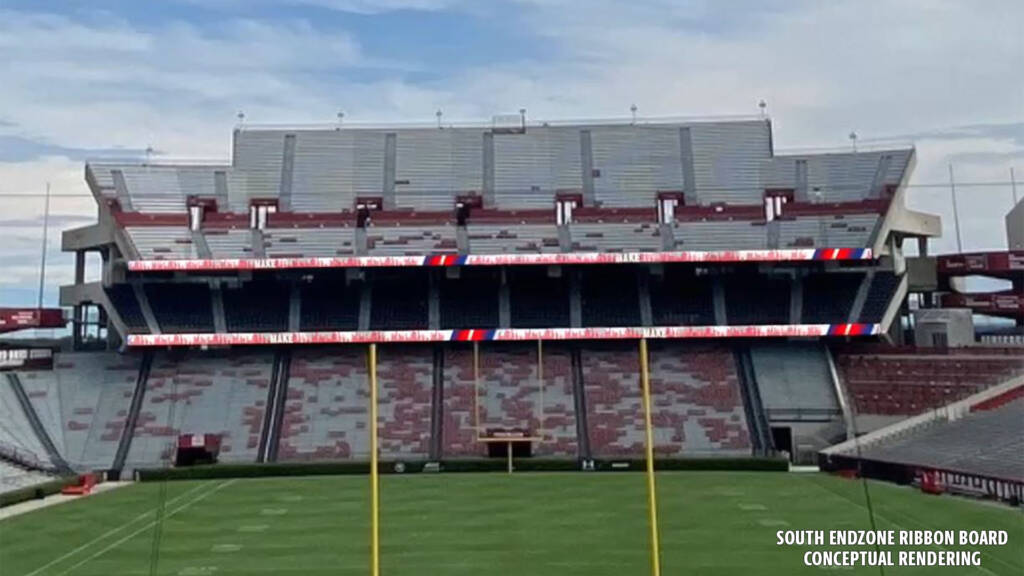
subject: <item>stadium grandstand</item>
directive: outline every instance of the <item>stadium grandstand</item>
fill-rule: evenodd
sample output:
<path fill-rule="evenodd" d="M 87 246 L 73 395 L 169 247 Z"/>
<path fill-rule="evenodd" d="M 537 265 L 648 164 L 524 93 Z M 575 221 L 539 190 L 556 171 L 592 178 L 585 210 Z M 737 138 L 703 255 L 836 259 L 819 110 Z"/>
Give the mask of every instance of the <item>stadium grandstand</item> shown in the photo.
<path fill-rule="evenodd" d="M 520 121 L 431 126 L 236 127 L 230 162 L 210 163 L 89 162 L 84 175 L 99 210 L 96 224 L 63 232 L 63 249 L 75 257 L 75 281 L 60 290 L 72 336 L 67 347 L 7 345 L 0 390 L 0 491 L 63 475 L 99 471 L 111 479 L 139 477 L 145 470 L 189 463 L 191 447 L 210 448 L 207 461 L 238 464 L 368 461 L 374 447 L 387 465 L 434 467 L 469 460 L 559 461 L 579 470 L 645 457 L 644 382 L 649 374 L 652 451 L 657 459 L 772 458 L 1020 503 L 1024 486 L 1024 442 L 1020 426 L 1024 368 L 1024 343 L 1018 335 L 1024 315 L 1024 251 L 933 257 L 927 241 L 942 234 L 939 217 L 907 209 L 905 199 L 916 156 L 913 148 L 777 155 L 769 119 L 536 122 Z M 970 319 L 979 313 L 1015 320 L 1017 330 L 1002 340 L 979 339 Z M 1007 289 L 981 295 L 959 292 L 956 277 L 979 269 L 1008 283 Z M 101 280 L 85 282 L 88 253 L 99 254 Z M 917 241 L 913 257 L 903 254 L 906 241 Z M 371 380 L 380 390 L 371 406 Z"/>

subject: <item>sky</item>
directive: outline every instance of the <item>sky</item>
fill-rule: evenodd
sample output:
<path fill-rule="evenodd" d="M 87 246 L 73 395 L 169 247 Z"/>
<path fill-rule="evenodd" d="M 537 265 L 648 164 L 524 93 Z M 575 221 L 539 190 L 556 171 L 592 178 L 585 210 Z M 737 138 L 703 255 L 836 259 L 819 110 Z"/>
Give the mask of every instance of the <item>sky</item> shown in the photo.
<path fill-rule="evenodd" d="M 189 0 L 140 2 L 131 0 L 0 0 L 0 306 L 35 304 L 42 243 L 43 192 L 48 181 L 54 194 L 48 249 L 46 304 L 57 305 L 57 286 L 72 282 L 72 256 L 60 253 L 60 231 L 94 222 L 96 209 L 82 177 L 86 158 L 138 157 L 149 147 L 163 158 L 229 159 L 231 133 L 238 111 L 253 123 L 328 123 L 344 110 L 346 121 L 433 121 L 436 109 L 452 120 L 482 120 L 525 108 L 530 119 L 627 118 L 634 103 L 640 117 L 750 115 L 764 99 L 773 122 L 775 149 L 848 148 L 851 130 L 863 146 L 882 142 L 914 143 L 918 154 L 908 204 L 943 216 L 945 235 L 931 244 L 936 253 L 956 250 L 949 188 L 929 184 L 947 184 L 954 166 L 964 250 L 1005 249 L 1004 215 L 1011 207 L 1010 167 L 1014 167 L 1024 197 L 1024 4 L 1018 0 L 833 0 L 753 1 L 585 0 Z"/>

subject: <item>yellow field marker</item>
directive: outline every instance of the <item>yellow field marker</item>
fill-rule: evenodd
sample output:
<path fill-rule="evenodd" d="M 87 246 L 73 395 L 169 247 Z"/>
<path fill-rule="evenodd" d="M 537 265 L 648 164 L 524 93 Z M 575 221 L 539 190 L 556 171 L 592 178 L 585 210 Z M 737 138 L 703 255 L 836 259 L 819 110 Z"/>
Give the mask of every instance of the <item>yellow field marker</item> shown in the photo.
<path fill-rule="evenodd" d="M 369 351 L 370 409 L 371 478 L 371 576 L 379 576 L 380 572 L 379 541 L 379 492 L 378 469 L 378 434 L 377 430 L 378 408 L 377 373 L 377 349 L 375 343 L 370 343 Z"/>
<path fill-rule="evenodd" d="M 651 576 L 660 576 L 660 549 L 657 513 L 657 503 L 654 470 L 654 453 L 648 361 L 648 351 L 646 339 L 640 339 L 641 378 L 645 420 L 646 444 L 646 470 L 648 493 L 651 553 Z"/>

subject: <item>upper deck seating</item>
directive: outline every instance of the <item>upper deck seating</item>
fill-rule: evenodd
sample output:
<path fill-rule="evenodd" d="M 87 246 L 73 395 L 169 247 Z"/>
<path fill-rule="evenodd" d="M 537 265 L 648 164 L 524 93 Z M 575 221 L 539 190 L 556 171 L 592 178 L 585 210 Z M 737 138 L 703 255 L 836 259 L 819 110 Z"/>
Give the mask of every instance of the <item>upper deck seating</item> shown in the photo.
<path fill-rule="evenodd" d="M 204 230 L 205 239 L 213 258 L 250 258 L 254 257 L 252 242 L 253 231 L 244 227 L 243 229 L 210 230 Z"/>
<path fill-rule="evenodd" d="M 647 222 L 627 223 L 608 222 L 596 223 L 575 223 L 570 226 L 573 251 L 582 252 L 652 252 L 661 250 L 661 240 L 658 224 L 652 221 Z"/>
<path fill-rule="evenodd" d="M 779 248 L 804 248 L 808 247 L 853 248 L 866 247 L 880 218 L 878 214 L 864 214 L 862 215 L 841 215 L 812 217 L 786 218 L 779 219 Z"/>
<path fill-rule="evenodd" d="M 198 253 L 192 243 L 191 234 L 187 227 L 161 226 L 130 226 L 125 229 L 140 258 L 146 260 L 190 259 L 199 258 Z"/>
<path fill-rule="evenodd" d="M 467 227 L 469 242 L 469 252 L 479 254 L 547 253 L 560 252 L 557 228 L 554 224 L 475 224 L 471 222 Z"/>
<path fill-rule="evenodd" d="M 367 228 L 367 240 L 368 256 L 394 256 L 421 255 L 439 253 L 457 253 L 457 246 L 455 235 L 455 228 L 451 226 L 373 226 Z"/>
<path fill-rule="evenodd" d="M 314 228 L 296 227 L 294 228 L 269 228 L 264 231 L 265 251 L 268 258 L 289 257 L 324 257 L 351 256 L 355 254 L 355 230 L 351 227 L 334 227 Z"/>

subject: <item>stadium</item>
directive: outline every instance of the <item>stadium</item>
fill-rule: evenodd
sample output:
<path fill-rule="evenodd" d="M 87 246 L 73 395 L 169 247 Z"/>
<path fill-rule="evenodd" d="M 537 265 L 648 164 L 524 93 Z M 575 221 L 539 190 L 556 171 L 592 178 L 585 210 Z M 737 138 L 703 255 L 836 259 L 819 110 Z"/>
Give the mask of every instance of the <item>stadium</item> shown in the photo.
<path fill-rule="evenodd" d="M 1024 202 L 1006 215 L 1007 251 L 932 256 L 928 241 L 943 234 L 939 217 L 907 208 L 906 195 L 917 152 L 910 147 L 776 154 L 770 118 L 533 121 L 523 113 L 476 123 L 423 125 L 236 126 L 229 160 L 220 163 L 88 162 L 83 175 L 96 202 L 97 223 L 63 232 L 62 249 L 76 260 L 75 283 L 60 287 L 60 309 L 3 309 L 0 330 L 68 326 L 70 343 L 5 340 L 0 355 L 0 574 L 9 575 L 334 573 L 437 574 L 745 574 L 811 574 L 820 571 L 774 541 L 777 530 L 834 529 L 1004 530 L 1010 537 L 1006 547 L 981 547 L 980 563 L 961 574 L 1022 574 L 1024 476 Z M 978 314 L 1010 319 L 1016 329 L 982 337 L 971 321 Z M 981 293 L 961 290 L 964 276 L 986 276 L 1010 286 Z M 86 257 L 102 261 L 101 279 L 86 282 Z M 899 574 L 933 574 L 935 567 L 901 568 Z M 911 547 L 955 553 L 960 547 Z"/>

